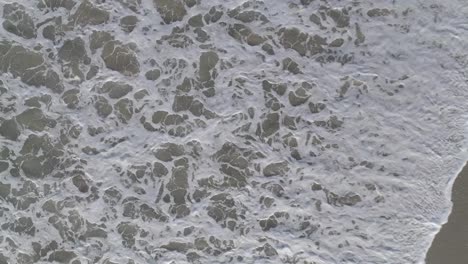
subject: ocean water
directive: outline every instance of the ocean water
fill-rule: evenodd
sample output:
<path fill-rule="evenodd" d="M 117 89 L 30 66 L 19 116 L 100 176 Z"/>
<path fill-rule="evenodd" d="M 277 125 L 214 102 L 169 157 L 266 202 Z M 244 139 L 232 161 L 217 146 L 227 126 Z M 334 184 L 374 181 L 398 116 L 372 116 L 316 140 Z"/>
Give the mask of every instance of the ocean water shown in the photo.
<path fill-rule="evenodd" d="M 115 263 L 122 264 L 155 263 L 334 263 L 422 263 L 432 240 L 451 212 L 450 191 L 455 177 L 467 160 L 468 86 L 468 2 L 460 0 L 440 1 L 384 1 L 276 0 L 266 1 L 170 0 L 2 0 L 0 6 L 0 202 L 0 263 Z"/>

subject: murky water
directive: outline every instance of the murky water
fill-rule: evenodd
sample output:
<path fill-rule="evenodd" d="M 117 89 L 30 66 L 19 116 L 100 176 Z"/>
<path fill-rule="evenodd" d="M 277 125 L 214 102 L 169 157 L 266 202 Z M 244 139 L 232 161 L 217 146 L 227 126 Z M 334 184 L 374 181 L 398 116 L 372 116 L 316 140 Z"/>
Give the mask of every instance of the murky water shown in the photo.
<path fill-rule="evenodd" d="M 0 155 L 0 263 L 103 263 L 107 264 L 168 263 L 423 263 L 427 250 L 450 211 L 450 184 L 467 158 L 466 124 L 468 120 L 467 5 L 464 1 L 385 1 L 277 0 L 271 1 L 173 0 L 18 0 L 0 2 Z"/>

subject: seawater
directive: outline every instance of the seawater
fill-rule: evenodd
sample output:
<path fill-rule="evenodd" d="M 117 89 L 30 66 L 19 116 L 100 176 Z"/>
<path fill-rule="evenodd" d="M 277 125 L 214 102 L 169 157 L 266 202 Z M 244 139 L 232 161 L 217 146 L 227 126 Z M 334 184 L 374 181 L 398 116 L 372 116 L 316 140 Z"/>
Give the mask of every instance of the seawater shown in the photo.
<path fill-rule="evenodd" d="M 450 189 L 456 175 L 467 159 L 468 62 L 467 5 L 464 1 L 348 1 L 290 0 L 286 1 L 156 0 L 25 0 L 15 1 L 3 0 L 0 5 L 1 22 L 0 31 L 0 263 L 254 263 L 423 263 L 430 244 L 451 210 Z"/>

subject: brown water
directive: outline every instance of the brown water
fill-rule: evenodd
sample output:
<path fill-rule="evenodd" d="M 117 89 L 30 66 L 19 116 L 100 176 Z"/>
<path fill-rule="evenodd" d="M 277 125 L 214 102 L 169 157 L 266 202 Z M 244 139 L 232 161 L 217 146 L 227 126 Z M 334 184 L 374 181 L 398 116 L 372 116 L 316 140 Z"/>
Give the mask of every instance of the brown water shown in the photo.
<path fill-rule="evenodd" d="M 464 264 L 468 263 L 468 167 L 467 164 L 458 176 L 454 184 L 452 192 L 452 202 L 454 203 L 452 211 L 447 223 L 443 225 L 442 229 L 436 236 L 426 257 L 426 264 Z"/>

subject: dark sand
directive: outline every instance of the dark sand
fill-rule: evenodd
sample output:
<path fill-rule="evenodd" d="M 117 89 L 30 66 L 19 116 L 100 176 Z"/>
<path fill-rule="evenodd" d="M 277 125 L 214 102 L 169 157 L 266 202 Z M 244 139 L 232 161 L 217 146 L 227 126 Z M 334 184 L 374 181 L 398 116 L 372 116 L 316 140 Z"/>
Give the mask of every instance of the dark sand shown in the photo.
<path fill-rule="evenodd" d="M 426 257 L 426 264 L 468 264 L 468 165 L 465 166 L 455 181 L 452 192 L 452 202 L 454 203 L 452 211 L 446 224 L 444 224 L 441 230 L 436 236 Z"/>

